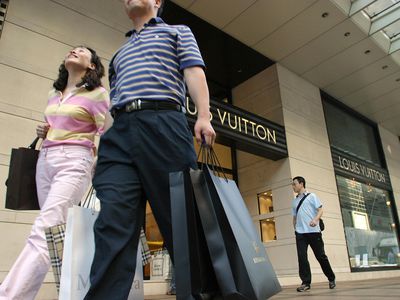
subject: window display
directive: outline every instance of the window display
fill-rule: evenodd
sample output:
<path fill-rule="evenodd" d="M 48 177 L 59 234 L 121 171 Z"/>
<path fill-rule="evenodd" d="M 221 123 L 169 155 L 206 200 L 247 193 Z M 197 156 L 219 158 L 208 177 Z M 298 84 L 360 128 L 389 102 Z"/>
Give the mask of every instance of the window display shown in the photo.
<path fill-rule="evenodd" d="M 392 201 L 387 191 L 337 175 L 336 177 L 338 188 L 348 250 L 351 268 L 355 269 L 394 266 L 400 266 L 400 258 L 398 238 L 396 232 L 396 227 L 391 209 Z"/>
<path fill-rule="evenodd" d="M 276 235 L 275 220 L 274 215 L 272 191 L 268 190 L 257 195 L 258 200 L 258 204 L 259 214 L 261 218 L 259 221 L 260 227 L 261 240 L 264 242 L 272 241 L 277 239 Z"/>

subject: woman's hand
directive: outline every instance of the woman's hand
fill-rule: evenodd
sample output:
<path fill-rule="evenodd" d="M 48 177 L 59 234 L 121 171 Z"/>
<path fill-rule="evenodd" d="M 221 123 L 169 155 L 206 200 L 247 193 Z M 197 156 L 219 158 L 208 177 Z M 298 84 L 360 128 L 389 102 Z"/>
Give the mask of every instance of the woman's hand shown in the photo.
<path fill-rule="evenodd" d="M 41 124 L 37 126 L 36 131 L 38 137 L 44 139 L 46 136 L 50 126 L 48 123 L 44 123 L 46 124 Z"/>

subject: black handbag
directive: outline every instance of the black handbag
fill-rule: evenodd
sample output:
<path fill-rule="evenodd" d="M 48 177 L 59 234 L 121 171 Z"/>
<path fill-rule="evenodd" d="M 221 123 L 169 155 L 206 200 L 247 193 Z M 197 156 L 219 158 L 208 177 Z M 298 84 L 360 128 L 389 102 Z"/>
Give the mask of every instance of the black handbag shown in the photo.
<path fill-rule="evenodd" d="M 195 203 L 189 170 L 171 173 L 169 174 L 170 189 L 172 230 L 173 232 L 173 255 L 175 271 L 177 300 L 183 300 L 218 299 L 218 286 L 208 250 L 206 241 L 199 217 L 198 211 Z"/>
<path fill-rule="evenodd" d="M 13 148 L 11 154 L 8 178 L 5 183 L 7 187 L 6 195 L 5 208 L 15 210 L 38 210 L 40 209 L 38 201 L 35 176 L 36 176 L 36 166 L 39 154 L 39 150 L 35 149 L 39 138 L 36 138 L 28 148 L 21 147 L 17 149 Z"/>

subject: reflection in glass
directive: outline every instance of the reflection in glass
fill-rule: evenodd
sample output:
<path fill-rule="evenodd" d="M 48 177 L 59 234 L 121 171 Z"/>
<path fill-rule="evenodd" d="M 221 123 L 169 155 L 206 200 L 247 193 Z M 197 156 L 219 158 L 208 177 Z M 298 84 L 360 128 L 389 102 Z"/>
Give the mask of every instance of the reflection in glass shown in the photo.
<path fill-rule="evenodd" d="M 399 266 L 400 261 L 399 246 L 394 224 L 395 224 L 391 209 L 391 202 L 388 192 L 362 183 L 339 176 L 336 176 L 338 187 L 340 202 L 343 218 L 350 262 L 352 268 L 367 268 L 387 266 Z"/>

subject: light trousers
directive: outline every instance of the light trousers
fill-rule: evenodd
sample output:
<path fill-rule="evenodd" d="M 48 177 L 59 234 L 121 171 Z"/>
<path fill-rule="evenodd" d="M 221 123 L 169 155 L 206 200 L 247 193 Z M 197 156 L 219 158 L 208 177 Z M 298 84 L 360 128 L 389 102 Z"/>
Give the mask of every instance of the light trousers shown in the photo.
<path fill-rule="evenodd" d="M 40 208 L 40 213 L 33 224 L 31 232 L 22 251 L 3 282 L 0 286 L 0 300 L 33 300 L 36 296 L 50 267 L 50 259 L 44 229 L 56 225 L 62 224 L 66 222 L 68 208 L 79 203 L 84 196 L 91 182 L 93 165 L 93 157 L 92 150 L 86 147 L 71 145 L 63 145 L 41 149 L 37 165 L 36 178 L 37 190 Z"/>

